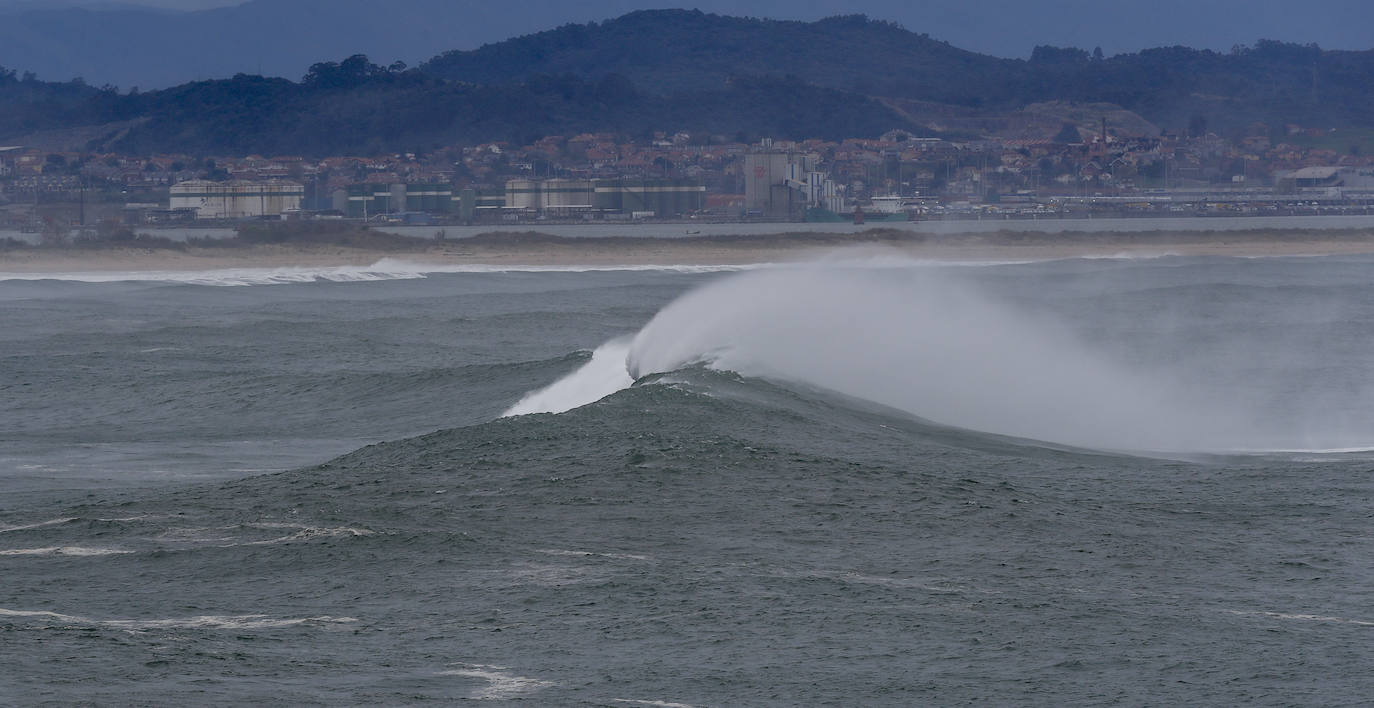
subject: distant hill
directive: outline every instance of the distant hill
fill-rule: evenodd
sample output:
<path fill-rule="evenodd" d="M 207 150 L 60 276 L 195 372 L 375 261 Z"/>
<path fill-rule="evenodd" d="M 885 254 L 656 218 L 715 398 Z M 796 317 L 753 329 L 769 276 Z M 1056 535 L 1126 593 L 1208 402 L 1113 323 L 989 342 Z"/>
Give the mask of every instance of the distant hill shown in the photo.
<path fill-rule="evenodd" d="M 362 56 L 315 64 L 301 81 L 244 75 L 137 93 L 90 87 L 86 81 L 50 82 L 0 69 L 0 143 L 68 129 L 91 149 L 204 154 L 286 153 L 315 155 L 428 149 L 496 140 L 526 143 L 543 135 L 612 130 L 638 137 L 656 130 L 752 137 L 807 138 L 873 137 L 896 127 L 923 134 L 1046 136 L 1064 122 L 1092 125 L 1076 106 L 1092 105 L 1094 114 L 1112 115 L 1116 130 L 1212 131 L 1234 136 L 1258 123 L 1269 129 L 1288 123 L 1323 127 L 1374 126 L 1374 52 L 1324 51 L 1316 47 L 1265 41 L 1227 53 L 1172 47 L 1108 57 L 1073 48 L 1037 47 L 1029 60 L 1001 59 L 964 51 L 889 23 L 853 16 L 798 22 L 727 17 L 692 11 L 640 11 L 606 22 L 569 26 L 436 57 L 417 68 L 375 65 Z M 282 9 L 291 5 L 314 0 L 280 0 Z"/>
<path fill-rule="evenodd" d="M 614 73 L 627 76 L 642 90 L 659 93 L 718 86 L 735 74 L 792 75 L 821 86 L 869 95 L 1006 111 L 1034 102 L 1060 101 L 1115 103 L 1159 124 L 1181 130 L 1198 116 L 1215 129 L 1235 128 L 1250 122 L 1288 121 L 1321 125 L 1374 125 L 1374 51 L 1323 51 L 1314 46 L 1263 41 L 1225 53 L 1176 46 L 1097 58 L 1084 49 L 1038 46 L 1029 60 L 1004 59 L 968 52 L 889 23 L 858 16 L 841 16 L 808 23 L 729 17 L 682 10 L 638 11 L 600 24 L 570 25 L 465 51 L 450 51 L 424 63 L 421 70 L 438 77 L 483 83 L 514 82 L 531 75 L 568 73 L 592 79 Z"/>
<path fill-rule="evenodd" d="M 812 22 L 783 21 L 723 16 L 688 10 L 637 11 L 606 22 L 570 25 L 485 46 L 473 51 L 450 51 L 423 64 L 421 70 L 436 77 L 479 83 L 509 83 L 537 74 L 570 74 L 593 79 L 612 74 L 624 75 L 644 91 L 661 94 L 721 87 L 730 77 L 743 75 L 794 76 L 818 85 L 877 96 L 920 96 L 925 100 L 962 104 L 975 103 L 992 91 L 1003 94 L 1001 74 L 1018 66 L 1018 62 L 968 52 L 888 22 L 874 21 L 861 15 L 839 16 Z"/>
<path fill-rule="evenodd" d="M 254 0 L 201 12 L 166 12 L 133 5 L 154 0 L 0 0 L 0 64 L 48 80 L 65 81 L 79 75 L 92 85 L 138 86 L 146 90 L 249 72 L 298 79 L 314 61 L 366 53 L 381 65 L 401 60 L 414 65 L 447 50 L 468 49 L 569 23 L 606 19 L 655 5 L 644 0 L 500 0 Z M 719 14 L 808 20 L 857 11 L 900 22 L 908 28 L 986 55 L 1027 58 L 1035 45 L 1103 47 L 1108 56 L 1145 47 L 1180 44 L 1223 51 L 1264 36 L 1356 50 L 1373 47 L 1367 28 L 1374 19 L 1374 4 L 1353 0 L 1325 0 L 1301 5 L 1285 0 L 1154 0 L 1148 3 L 1104 3 L 1099 0 L 1057 0 L 1051 4 L 1016 0 L 861 0 L 695 0 L 684 5 Z M 159 5 L 186 7 L 231 4 L 234 0 L 160 0 Z"/>
<path fill-rule="evenodd" d="M 199 154 L 375 154 L 400 151 L 426 152 L 444 146 L 492 141 L 526 144 L 546 135 L 609 131 L 645 139 L 653 130 L 681 130 L 753 140 L 765 136 L 838 139 L 874 135 L 909 124 L 899 113 L 873 99 L 784 78 L 742 78 L 715 89 L 660 96 L 640 92 L 625 77 L 612 76 L 593 81 L 571 76 L 540 76 L 515 84 L 481 85 L 441 80 L 415 71 L 376 66 L 359 56 L 340 63 L 319 63 L 302 82 L 243 75 L 225 80 L 195 82 L 161 91 L 128 95 L 72 83 L 47 83 L 0 73 L 0 141 L 26 143 L 25 136 L 61 128 L 81 141 L 66 148 L 141 154 L 168 152 Z M 45 145 L 56 145 L 51 135 L 43 135 Z"/>

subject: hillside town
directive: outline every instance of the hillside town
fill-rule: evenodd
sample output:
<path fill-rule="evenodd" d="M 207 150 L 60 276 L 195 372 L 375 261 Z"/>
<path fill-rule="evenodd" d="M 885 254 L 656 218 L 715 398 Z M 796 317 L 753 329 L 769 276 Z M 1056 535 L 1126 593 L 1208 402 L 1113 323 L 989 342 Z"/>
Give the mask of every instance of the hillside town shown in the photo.
<path fill-rule="evenodd" d="M 918 136 L 900 129 L 872 139 L 743 142 L 722 136 L 658 133 L 638 139 L 606 133 L 546 137 L 527 145 L 496 143 L 451 147 L 431 152 L 310 159 L 298 156 L 196 157 L 184 155 L 129 156 L 49 151 L 25 146 L 0 146 L 0 229 L 34 232 L 71 229 L 106 220 L 133 226 L 221 224 L 246 219 L 334 218 L 417 225 L 657 220 L 752 221 L 882 220 L 1367 213 L 1374 198 L 1374 159 L 1353 139 L 1345 149 L 1337 131 L 1288 125 L 1278 130 L 1259 124 L 1246 136 L 1223 138 L 1199 128 L 1190 135 L 1122 135 L 1103 119 L 1098 126 L 1069 124 L 1051 139 L 986 138 L 963 140 Z"/>

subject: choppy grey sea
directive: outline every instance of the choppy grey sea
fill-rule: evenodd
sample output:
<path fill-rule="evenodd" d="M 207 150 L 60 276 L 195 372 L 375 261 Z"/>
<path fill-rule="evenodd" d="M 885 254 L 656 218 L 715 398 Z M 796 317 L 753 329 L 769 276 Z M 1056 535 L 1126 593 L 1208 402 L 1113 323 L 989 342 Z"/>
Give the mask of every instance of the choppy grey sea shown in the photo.
<path fill-rule="evenodd" d="M 520 704 L 605 707 L 1015 705 L 1368 705 L 1374 683 L 1374 259 L 1363 257 L 1241 259 L 1172 257 L 965 265 L 920 264 L 878 251 L 780 268 L 575 270 L 435 269 L 389 261 L 365 268 L 0 276 L 0 706 L 72 706 Z"/>

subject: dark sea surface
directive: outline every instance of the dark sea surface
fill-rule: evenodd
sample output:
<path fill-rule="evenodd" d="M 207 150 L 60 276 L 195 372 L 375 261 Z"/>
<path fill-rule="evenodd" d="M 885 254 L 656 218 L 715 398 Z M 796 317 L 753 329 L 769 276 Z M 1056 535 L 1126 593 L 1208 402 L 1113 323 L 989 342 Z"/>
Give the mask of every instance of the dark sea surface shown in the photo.
<path fill-rule="evenodd" d="M 1367 705 L 1374 690 L 1374 258 L 1177 258 L 932 266 L 875 251 L 805 266 L 730 272 L 688 269 L 424 273 L 392 263 L 370 268 L 0 280 L 0 706 L 70 706 L 523 704 L 544 706 Z"/>

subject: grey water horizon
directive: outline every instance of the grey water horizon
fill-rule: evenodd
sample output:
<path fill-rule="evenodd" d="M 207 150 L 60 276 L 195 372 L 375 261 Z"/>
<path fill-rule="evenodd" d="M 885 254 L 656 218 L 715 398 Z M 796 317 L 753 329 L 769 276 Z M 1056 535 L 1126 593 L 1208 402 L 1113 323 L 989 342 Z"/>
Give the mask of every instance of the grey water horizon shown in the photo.
<path fill-rule="evenodd" d="M 1369 693 L 1371 467 L 1373 463 L 1374 257 L 1263 258 L 1171 257 L 940 266 L 881 253 L 781 268 L 420 272 L 408 268 L 228 274 L 218 280 L 127 274 L 93 283 L 73 276 L 0 281 L 0 705 L 404 705 L 468 700 L 590 706 L 1073 704 L 1359 705 Z"/>

